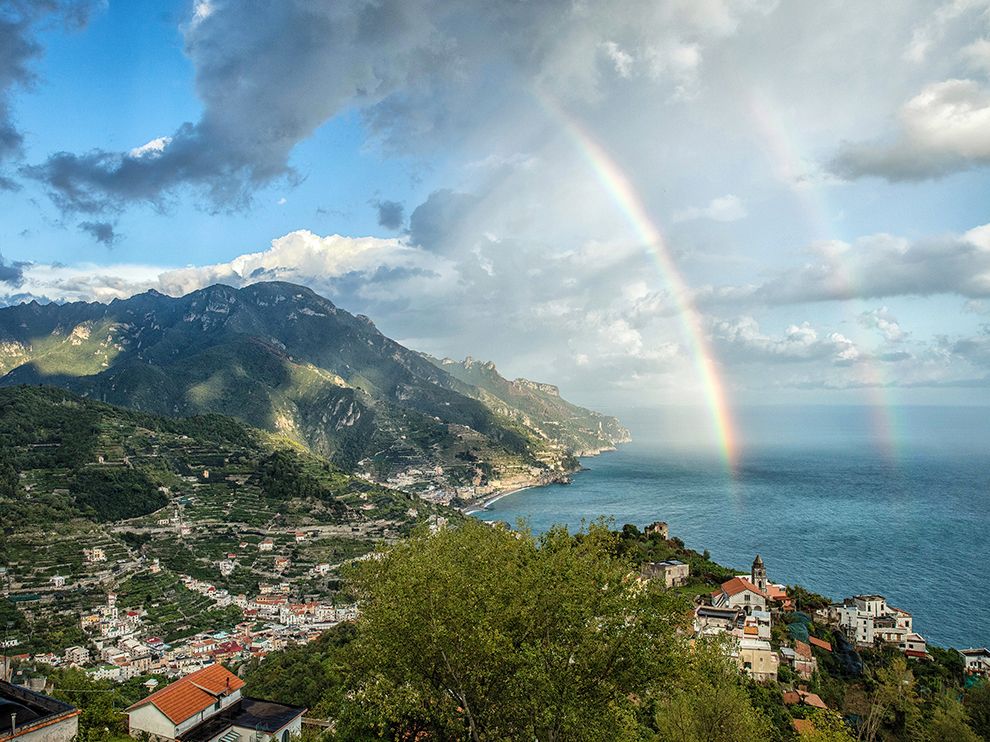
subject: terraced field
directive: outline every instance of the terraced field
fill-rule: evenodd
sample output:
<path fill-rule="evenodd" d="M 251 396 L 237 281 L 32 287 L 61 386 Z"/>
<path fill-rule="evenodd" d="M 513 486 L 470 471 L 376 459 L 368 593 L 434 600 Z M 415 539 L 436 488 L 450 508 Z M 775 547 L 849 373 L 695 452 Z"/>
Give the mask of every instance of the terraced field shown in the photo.
<path fill-rule="evenodd" d="M 88 401 L 59 390 L 24 387 L 0 390 L 0 508 L 4 513 L 4 536 L 0 544 L 0 580 L 6 613 L 16 609 L 13 636 L 32 649 L 58 649 L 80 640 L 79 615 L 105 603 L 107 593 L 117 591 L 119 607 L 147 610 L 146 620 L 164 636 L 180 637 L 208 627 L 233 625 L 241 614 L 233 607 L 218 609 L 213 601 L 184 587 L 181 575 L 205 581 L 233 595 L 254 595 L 261 584 L 288 584 L 296 597 L 332 598 L 340 565 L 373 549 L 378 541 L 396 539 L 433 514 L 449 512 L 346 474 L 292 444 L 217 416 L 182 419 L 160 418 Z M 330 565 L 328 574 L 316 575 L 312 569 L 323 562 Z M 220 562 L 233 563 L 221 574 Z M 151 573 L 155 559 L 161 571 Z"/>

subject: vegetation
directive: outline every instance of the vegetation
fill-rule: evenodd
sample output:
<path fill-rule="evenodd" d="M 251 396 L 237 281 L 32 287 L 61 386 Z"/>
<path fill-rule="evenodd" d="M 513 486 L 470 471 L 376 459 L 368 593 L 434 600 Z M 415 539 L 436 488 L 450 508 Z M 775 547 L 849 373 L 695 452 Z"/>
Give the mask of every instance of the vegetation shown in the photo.
<path fill-rule="evenodd" d="M 630 527 L 612 533 L 601 522 L 574 536 L 559 528 L 542 536 L 469 522 L 431 536 L 421 532 L 348 573 L 349 585 L 362 601 L 363 613 L 355 625 L 338 627 L 310 646 L 291 648 L 245 668 L 248 692 L 310 707 L 312 715 L 335 720 L 327 739 L 410 739 L 657 740 L 661 742 L 796 740 L 795 719 L 810 722 L 815 730 L 799 738 L 822 742 L 910 740 L 916 742 L 989 739 L 990 686 L 983 684 L 964 689 L 957 661 L 936 647 L 932 663 L 907 660 L 894 650 L 863 651 L 861 671 L 850 675 L 845 664 L 816 648 L 820 665 L 808 688 L 834 699 L 839 711 L 784 705 L 779 683 L 756 683 L 741 675 L 718 640 L 685 642 L 690 590 L 665 590 L 633 578 L 642 555 L 705 558 L 655 536 L 647 537 Z"/>
<path fill-rule="evenodd" d="M 627 436 L 615 420 L 580 409 L 540 390 L 539 384 L 504 399 L 468 384 L 380 334 L 369 320 L 349 315 L 306 288 L 285 283 L 259 283 L 240 289 L 216 285 L 179 298 L 145 294 L 109 304 L 16 306 L 0 309 L 0 340 L 9 350 L 0 361 L 0 385 L 48 384 L 118 405 L 164 415 L 203 415 L 202 438 L 216 438 L 225 433 L 221 415 L 281 435 L 318 453 L 345 471 L 354 471 L 364 459 L 372 460 L 366 471 L 386 478 L 400 470 L 452 465 L 464 446 L 461 430 L 469 430 L 483 462 L 501 476 L 523 474 L 535 468 L 554 472 L 574 466 L 571 451 L 611 445 Z M 93 415 L 82 414 L 72 421 L 60 420 L 57 427 L 62 464 L 73 468 L 91 460 L 93 451 L 76 446 L 73 435 L 87 441 Z M 0 458 L 0 496 L 11 481 L 9 468 Z M 247 439 L 227 442 L 247 446 Z"/>

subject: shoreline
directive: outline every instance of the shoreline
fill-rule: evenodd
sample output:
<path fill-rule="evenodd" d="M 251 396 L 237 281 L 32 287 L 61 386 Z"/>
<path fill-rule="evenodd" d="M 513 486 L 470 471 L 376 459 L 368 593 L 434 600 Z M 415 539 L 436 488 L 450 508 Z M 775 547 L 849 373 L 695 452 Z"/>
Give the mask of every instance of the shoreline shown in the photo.
<path fill-rule="evenodd" d="M 588 470 L 581 462 L 587 458 L 595 458 L 603 454 L 616 451 L 619 445 L 631 442 L 631 440 L 618 442 L 616 445 L 592 451 L 583 452 L 575 456 L 578 461 L 578 466 L 572 470 L 565 472 L 565 480 L 532 481 L 528 483 L 519 485 L 464 506 L 458 509 L 465 515 L 473 515 L 486 511 L 491 505 L 505 497 L 525 490 L 556 485 L 570 485 L 574 475 Z"/>
<path fill-rule="evenodd" d="M 537 483 L 520 486 L 510 489 L 490 497 L 486 499 L 478 505 L 473 505 L 466 508 L 462 511 L 465 515 L 473 515 L 487 510 L 489 506 L 501 499 L 510 495 L 533 488 L 543 486 L 547 486 Z"/>

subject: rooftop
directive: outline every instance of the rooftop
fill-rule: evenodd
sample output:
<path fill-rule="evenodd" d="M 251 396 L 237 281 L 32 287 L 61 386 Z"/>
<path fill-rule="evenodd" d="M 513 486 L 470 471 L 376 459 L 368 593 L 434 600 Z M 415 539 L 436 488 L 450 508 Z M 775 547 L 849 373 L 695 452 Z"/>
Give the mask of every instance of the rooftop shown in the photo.
<path fill-rule="evenodd" d="M 48 696 L 0 680 L 0 739 L 7 739 L 18 736 L 34 728 L 72 717 L 79 714 L 79 710 L 69 704 Z M 17 726 L 11 726 L 12 715 L 16 715 L 13 720 Z"/>
<path fill-rule="evenodd" d="M 721 585 L 721 591 L 727 595 L 732 596 L 747 591 L 766 597 L 765 593 L 762 592 L 748 580 L 738 577 L 734 577 Z"/>
<path fill-rule="evenodd" d="M 286 705 L 264 700 L 244 697 L 226 709 L 182 734 L 179 738 L 182 742 L 207 742 L 221 734 L 229 727 L 236 726 L 270 734 L 282 728 L 307 710 L 301 707 Z"/>
<path fill-rule="evenodd" d="M 244 681 L 219 664 L 214 664 L 192 673 L 146 697 L 126 710 L 131 711 L 150 703 L 154 705 L 175 724 L 179 724 L 215 703 L 219 697 L 228 695 L 244 686 Z"/>

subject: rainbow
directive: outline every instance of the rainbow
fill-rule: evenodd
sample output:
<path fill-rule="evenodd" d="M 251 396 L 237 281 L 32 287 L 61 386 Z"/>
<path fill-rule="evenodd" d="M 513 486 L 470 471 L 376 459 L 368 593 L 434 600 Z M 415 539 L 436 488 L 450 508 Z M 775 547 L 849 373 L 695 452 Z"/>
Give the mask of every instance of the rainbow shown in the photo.
<path fill-rule="evenodd" d="M 693 303 L 691 295 L 671 255 L 661 231 L 649 215 L 637 191 L 615 160 L 583 126 L 549 96 L 538 94 L 536 97 L 546 111 L 562 124 L 564 130 L 615 204 L 654 258 L 658 270 L 677 306 L 684 337 L 689 347 L 700 378 L 712 419 L 713 429 L 722 456 L 730 472 L 734 474 L 737 465 L 738 447 L 732 414 L 721 378 L 698 312 Z"/>
<path fill-rule="evenodd" d="M 834 239 L 834 233 L 825 189 L 817 186 L 805 177 L 809 164 L 814 158 L 804 156 L 800 140 L 792 126 L 788 126 L 777 105 L 760 89 L 750 89 L 748 99 L 748 112 L 778 179 L 790 188 L 800 207 L 815 239 L 824 241 Z M 891 384 L 880 363 L 875 360 L 863 361 L 861 382 L 869 403 L 870 422 L 874 443 L 889 462 L 896 463 L 900 457 L 898 442 L 901 438 L 896 412 L 897 406 L 891 395 Z M 857 278 L 847 262 L 837 255 L 829 259 L 833 269 L 842 280 L 847 322 L 852 327 L 859 327 L 859 315 L 866 307 L 857 290 Z"/>

